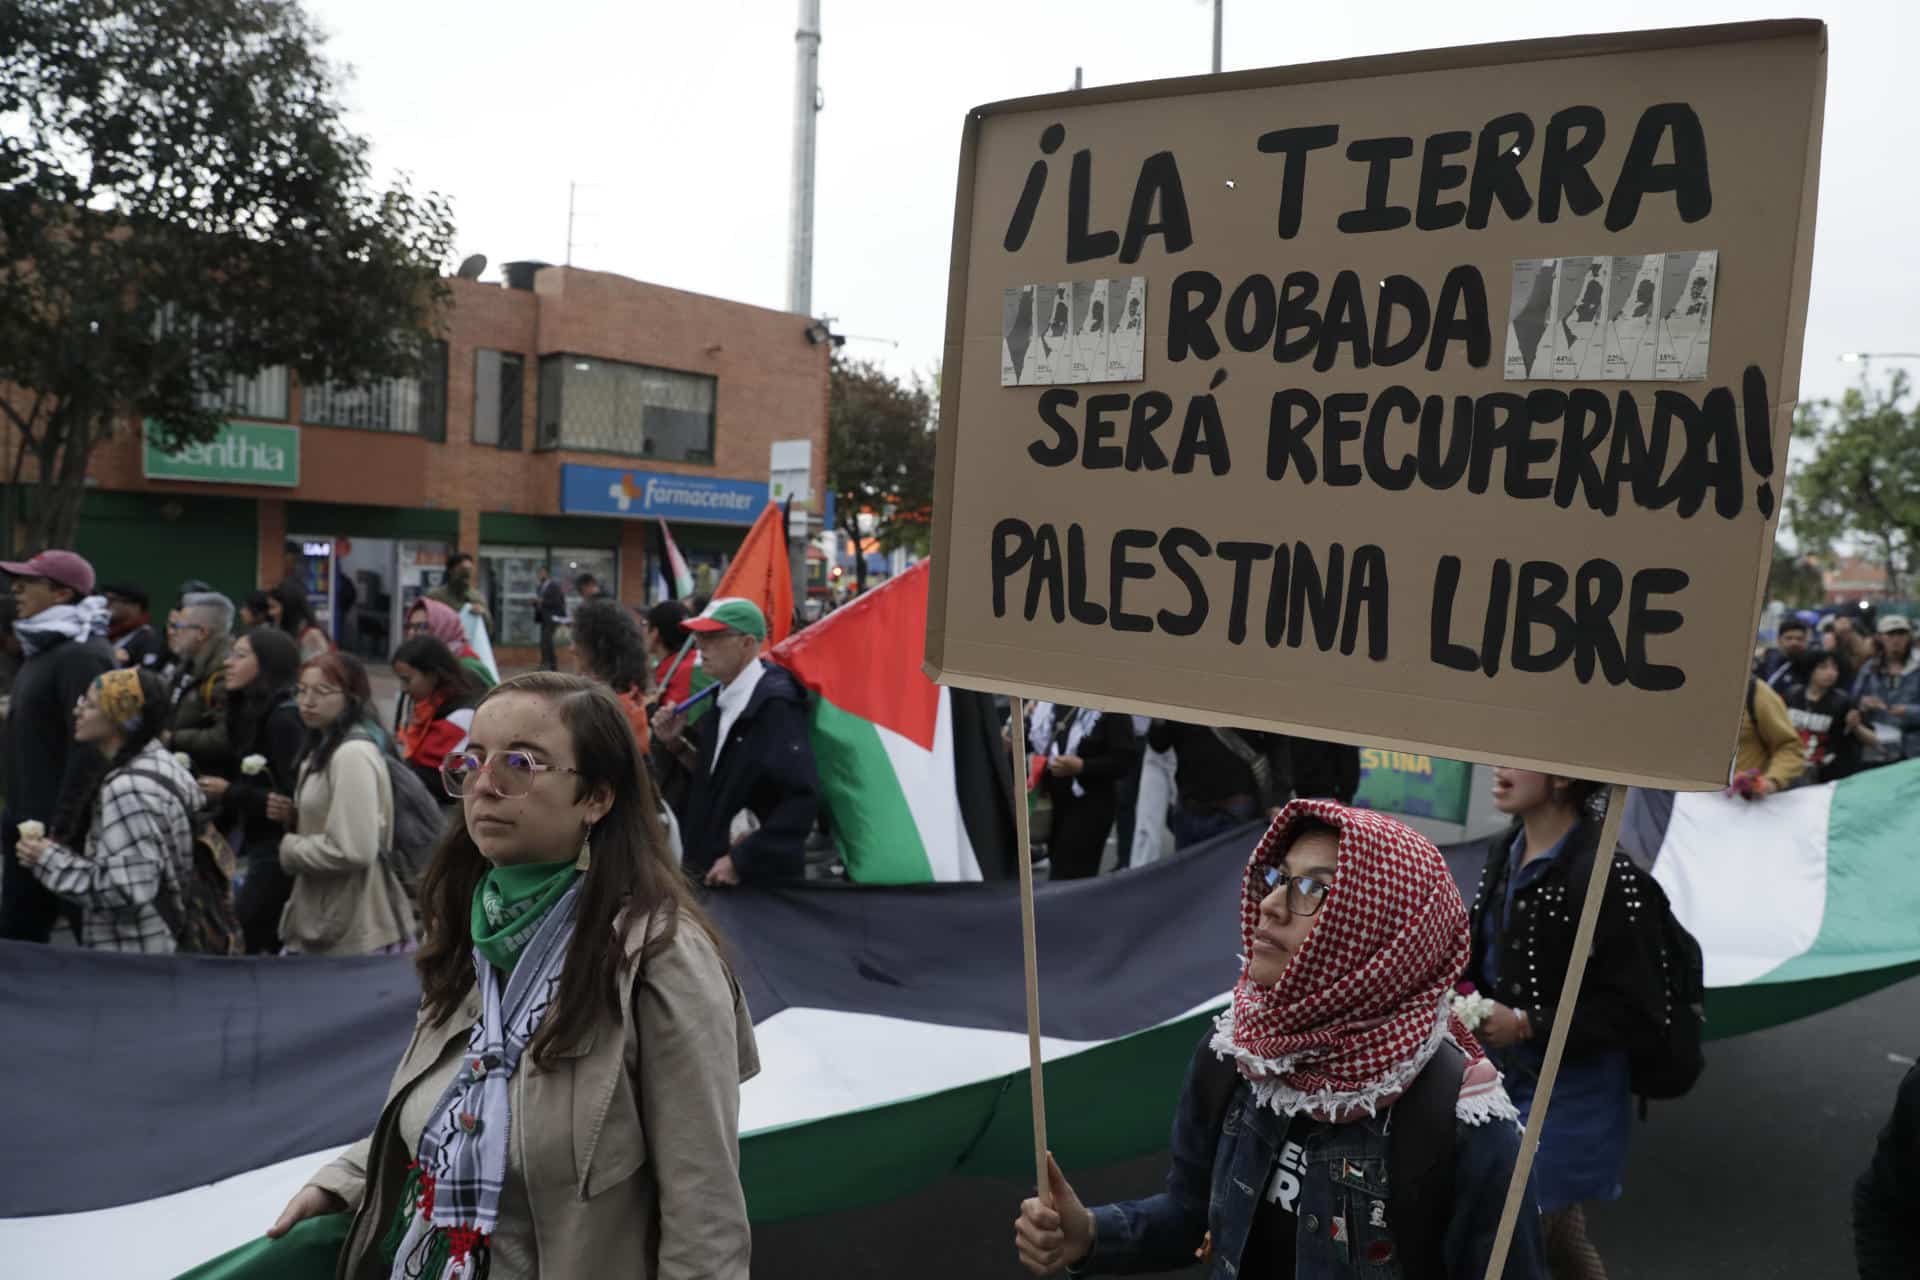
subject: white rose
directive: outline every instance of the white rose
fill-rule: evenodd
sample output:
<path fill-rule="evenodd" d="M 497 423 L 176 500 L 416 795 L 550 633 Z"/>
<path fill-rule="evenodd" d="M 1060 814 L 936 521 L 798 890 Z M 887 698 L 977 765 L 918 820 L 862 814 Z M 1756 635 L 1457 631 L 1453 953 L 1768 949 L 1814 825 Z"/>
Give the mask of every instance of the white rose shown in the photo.
<path fill-rule="evenodd" d="M 259 754 L 252 754 L 245 757 L 241 762 L 240 768 L 243 774 L 249 776 L 254 776 L 262 773 L 266 770 L 268 762 L 264 756 Z"/>
<path fill-rule="evenodd" d="M 17 828 L 19 836 L 26 839 L 37 839 L 43 837 L 46 829 L 44 823 L 37 820 L 29 820 L 20 823 Z"/>
<path fill-rule="evenodd" d="M 1477 1030 L 1491 1006 L 1491 1001 L 1477 994 L 1471 995 L 1456 995 L 1451 998 L 1451 1008 L 1470 1032 Z"/>
<path fill-rule="evenodd" d="M 192 758 L 185 752 L 173 752 L 173 758 L 182 768 L 192 769 Z"/>

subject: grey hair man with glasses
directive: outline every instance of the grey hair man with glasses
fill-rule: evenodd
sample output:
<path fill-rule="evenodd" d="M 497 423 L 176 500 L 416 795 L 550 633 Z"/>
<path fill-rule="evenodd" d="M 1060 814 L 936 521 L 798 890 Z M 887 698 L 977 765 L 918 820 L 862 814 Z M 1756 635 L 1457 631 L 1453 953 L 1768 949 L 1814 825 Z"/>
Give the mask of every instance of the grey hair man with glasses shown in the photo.
<path fill-rule="evenodd" d="M 169 620 L 168 645 L 180 662 L 173 690 L 174 708 L 169 746 L 190 756 L 195 776 L 228 774 L 233 764 L 228 732 L 224 666 L 233 641 L 234 603 L 226 596 L 212 591 L 185 594 L 176 615 Z"/>

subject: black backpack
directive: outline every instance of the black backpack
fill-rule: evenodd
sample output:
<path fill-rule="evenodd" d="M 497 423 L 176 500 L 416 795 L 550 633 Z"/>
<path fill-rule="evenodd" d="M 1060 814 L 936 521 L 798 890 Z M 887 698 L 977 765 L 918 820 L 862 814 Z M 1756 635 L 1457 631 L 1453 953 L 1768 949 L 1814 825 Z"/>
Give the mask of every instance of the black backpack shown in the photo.
<path fill-rule="evenodd" d="M 162 891 L 153 904 L 175 938 L 177 950 L 182 953 L 233 956 L 244 954 L 244 933 L 235 908 L 233 885 L 237 862 L 232 848 L 224 836 L 199 813 L 198 795 L 188 796 L 171 778 L 152 770 L 128 768 L 126 774 L 150 779 L 168 790 L 184 810 L 192 836 L 190 874 L 177 885 L 177 896 Z"/>
<path fill-rule="evenodd" d="M 1467 1063 L 1463 1050 L 1444 1038 L 1432 1058 L 1392 1107 L 1393 1124 L 1388 1145 L 1388 1213 L 1403 1275 L 1410 1280 L 1439 1280 L 1446 1272 L 1438 1261 L 1454 1202 L 1455 1109 Z M 1208 1127 L 1218 1138 L 1241 1078 L 1233 1064 L 1219 1058 L 1211 1048 L 1211 1027 L 1201 1037 L 1190 1067 L 1191 1086 Z"/>
<path fill-rule="evenodd" d="M 1705 1017 L 1703 953 L 1697 941 L 1674 917 L 1667 894 L 1651 876 L 1640 873 L 1642 893 L 1652 900 L 1655 936 L 1663 999 L 1661 1008 L 1649 1010 L 1649 1026 L 1639 1044 L 1629 1048 L 1631 1090 L 1643 1099 L 1668 1099 L 1681 1097 L 1690 1091 L 1704 1070 L 1702 1034 Z"/>
<path fill-rule="evenodd" d="M 399 758 L 374 733 L 356 732 L 353 736 L 372 743 L 379 752 L 389 780 L 394 812 L 394 829 L 391 845 L 381 847 L 381 858 L 411 899 L 417 896 L 418 883 L 431 860 L 432 854 L 448 823 L 449 811 L 443 799 L 436 797 L 412 767 Z"/>

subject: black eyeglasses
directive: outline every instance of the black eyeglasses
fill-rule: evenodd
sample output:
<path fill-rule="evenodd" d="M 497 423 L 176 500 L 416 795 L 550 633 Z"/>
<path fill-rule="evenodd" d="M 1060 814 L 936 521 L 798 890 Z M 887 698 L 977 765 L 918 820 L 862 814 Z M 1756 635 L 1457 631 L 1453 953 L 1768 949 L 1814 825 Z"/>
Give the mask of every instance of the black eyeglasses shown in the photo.
<path fill-rule="evenodd" d="M 1264 873 L 1264 882 L 1270 891 L 1276 889 L 1284 882 L 1287 888 L 1287 901 L 1290 912 L 1300 916 L 1312 916 L 1321 908 L 1330 889 L 1329 884 L 1309 876 L 1286 877 L 1278 866 L 1267 868 Z"/>
<path fill-rule="evenodd" d="M 449 797 L 462 798 L 468 785 L 484 770 L 491 768 L 494 786 L 502 796 L 513 798 L 528 794 L 537 775 L 546 772 L 579 774 L 576 768 L 549 765 L 535 760 L 528 752 L 511 750 L 495 755 L 490 761 L 471 751 L 450 754 L 444 758 L 441 768 L 443 784 Z"/>

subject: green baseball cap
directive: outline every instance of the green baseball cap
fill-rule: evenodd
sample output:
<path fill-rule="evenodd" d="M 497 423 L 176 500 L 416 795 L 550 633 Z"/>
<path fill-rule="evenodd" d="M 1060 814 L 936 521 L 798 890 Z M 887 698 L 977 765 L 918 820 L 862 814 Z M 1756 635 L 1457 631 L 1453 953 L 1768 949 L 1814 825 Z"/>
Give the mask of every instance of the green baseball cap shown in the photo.
<path fill-rule="evenodd" d="M 751 601 L 736 596 L 713 599 L 700 615 L 684 624 L 689 631 L 710 633 L 731 630 L 763 640 L 767 637 L 767 622 L 761 610 Z"/>

